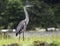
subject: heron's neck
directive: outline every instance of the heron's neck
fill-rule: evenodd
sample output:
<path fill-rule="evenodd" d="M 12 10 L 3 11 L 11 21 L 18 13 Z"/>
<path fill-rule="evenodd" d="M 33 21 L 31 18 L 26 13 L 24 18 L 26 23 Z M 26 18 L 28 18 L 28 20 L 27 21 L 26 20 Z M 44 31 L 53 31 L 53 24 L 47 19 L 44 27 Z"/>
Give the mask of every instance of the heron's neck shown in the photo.
<path fill-rule="evenodd" d="M 28 13 L 25 7 L 24 6 L 24 10 L 26 18 L 25 19 L 27 23 L 29 22 L 29 18 Z"/>

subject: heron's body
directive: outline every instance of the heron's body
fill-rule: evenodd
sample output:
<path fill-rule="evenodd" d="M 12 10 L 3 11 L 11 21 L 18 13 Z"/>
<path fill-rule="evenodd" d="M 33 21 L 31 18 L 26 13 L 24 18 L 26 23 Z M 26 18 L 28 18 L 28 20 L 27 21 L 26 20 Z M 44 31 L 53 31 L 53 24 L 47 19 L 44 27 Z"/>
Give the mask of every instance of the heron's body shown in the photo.
<path fill-rule="evenodd" d="M 24 9 L 24 10 L 26 18 L 24 20 L 20 21 L 16 29 L 16 37 L 19 33 L 19 35 L 24 31 L 25 31 L 29 21 L 29 17 L 25 6 Z"/>
<path fill-rule="evenodd" d="M 26 26 L 26 22 L 27 21 L 23 20 L 18 24 L 16 31 L 16 37 L 19 33 L 20 35 L 24 30 L 25 24 Z"/>

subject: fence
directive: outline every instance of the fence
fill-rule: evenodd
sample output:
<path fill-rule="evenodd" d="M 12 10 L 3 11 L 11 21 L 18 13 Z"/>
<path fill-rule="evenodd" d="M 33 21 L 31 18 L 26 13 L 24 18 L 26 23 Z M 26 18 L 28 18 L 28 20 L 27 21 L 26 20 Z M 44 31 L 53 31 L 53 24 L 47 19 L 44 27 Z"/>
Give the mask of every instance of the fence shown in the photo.
<path fill-rule="evenodd" d="M 51 32 L 41 31 L 43 32 L 37 31 L 25 31 L 24 34 L 25 37 L 29 37 L 33 36 L 44 37 L 51 35 L 51 36 L 55 36 L 60 35 L 60 31 L 56 32 Z M 7 35 L 9 35 L 15 37 L 17 37 L 15 35 L 16 31 L 15 33 L 16 30 L 15 29 L 11 29 L 7 30 L 9 29 L 3 29 L 5 30 L 1 30 L 0 33 L 1 33 L 5 34 L 3 35 L 7 37 Z M 23 35 L 22 34 L 24 33 L 21 33 L 20 37 L 21 36 L 22 38 Z"/>

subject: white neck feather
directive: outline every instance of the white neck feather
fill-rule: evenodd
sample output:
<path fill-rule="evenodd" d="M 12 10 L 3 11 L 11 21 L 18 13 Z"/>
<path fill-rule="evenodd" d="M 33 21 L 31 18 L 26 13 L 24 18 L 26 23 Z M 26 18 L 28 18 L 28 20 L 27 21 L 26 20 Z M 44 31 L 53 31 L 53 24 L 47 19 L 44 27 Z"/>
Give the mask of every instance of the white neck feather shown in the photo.
<path fill-rule="evenodd" d="M 28 13 L 25 6 L 24 9 L 24 10 L 26 18 L 25 18 L 27 25 L 29 21 L 29 19 Z"/>

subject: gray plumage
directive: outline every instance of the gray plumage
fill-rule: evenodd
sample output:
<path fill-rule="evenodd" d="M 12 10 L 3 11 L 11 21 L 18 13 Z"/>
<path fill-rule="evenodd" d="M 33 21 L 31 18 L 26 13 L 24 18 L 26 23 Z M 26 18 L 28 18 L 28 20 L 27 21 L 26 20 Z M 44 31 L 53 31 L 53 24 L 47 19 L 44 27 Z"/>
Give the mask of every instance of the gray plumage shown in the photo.
<path fill-rule="evenodd" d="M 27 21 L 23 20 L 18 24 L 16 31 L 16 37 L 19 33 L 20 34 L 27 28 L 24 26 L 28 26 L 26 24 L 26 22 Z"/>
<path fill-rule="evenodd" d="M 20 34 L 24 31 L 25 31 L 29 21 L 29 18 L 28 13 L 26 9 L 28 7 L 32 7 L 30 5 L 26 5 L 24 8 L 25 16 L 26 16 L 25 19 L 20 22 L 19 23 L 16 29 L 16 37 L 19 33 Z"/>

